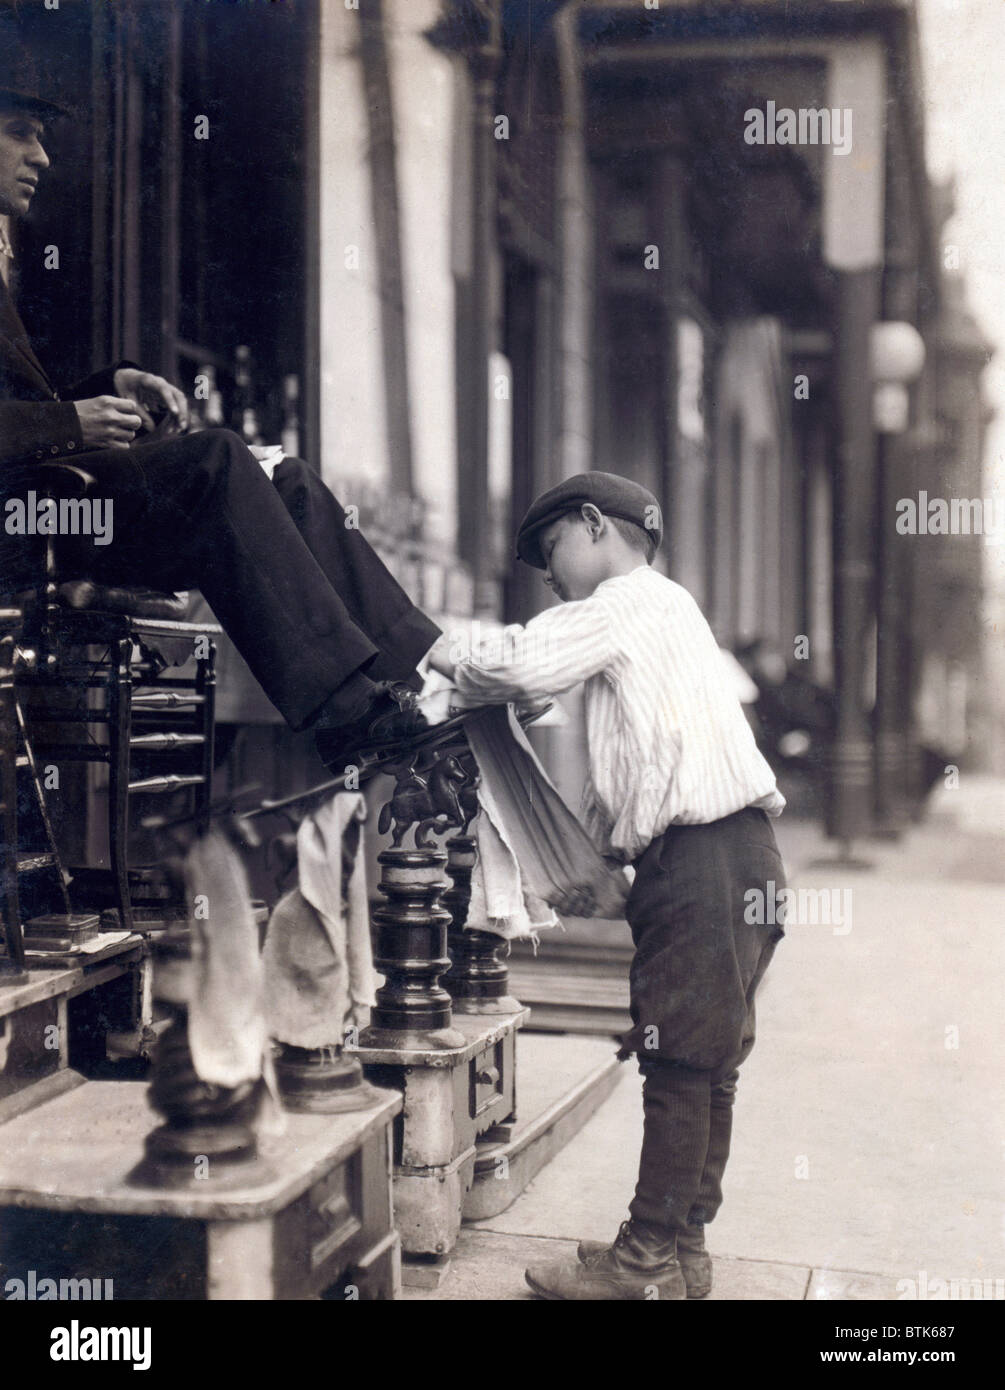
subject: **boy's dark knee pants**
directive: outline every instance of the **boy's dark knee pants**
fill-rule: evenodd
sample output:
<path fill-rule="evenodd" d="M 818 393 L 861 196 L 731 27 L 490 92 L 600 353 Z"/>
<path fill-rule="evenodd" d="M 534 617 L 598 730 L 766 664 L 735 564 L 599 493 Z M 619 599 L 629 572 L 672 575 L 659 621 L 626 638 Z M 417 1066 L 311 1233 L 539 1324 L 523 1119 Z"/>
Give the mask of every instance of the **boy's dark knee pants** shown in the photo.
<path fill-rule="evenodd" d="M 657 1058 L 724 1076 L 744 1059 L 754 1042 L 753 996 L 783 931 L 773 906 L 786 881 L 770 822 L 763 811 L 749 808 L 711 824 L 671 827 L 639 858 L 626 912 L 636 948 L 630 971 L 633 1048 L 643 1060 Z"/>
<path fill-rule="evenodd" d="M 632 1048 L 637 1051 L 644 1080 L 645 1134 L 633 1218 L 675 1226 L 712 1220 L 722 1200 L 721 1183 L 730 1147 L 733 1100 L 738 1069 L 752 1048 L 755 1035 L 754 995 L 782 933 L 772 903 L 785 885 L 784 870 L 766 814 L 749 808 L 710 825 L 672 827 L 640 858 L 626 913 L 637 948 L 631 971 Z"/>

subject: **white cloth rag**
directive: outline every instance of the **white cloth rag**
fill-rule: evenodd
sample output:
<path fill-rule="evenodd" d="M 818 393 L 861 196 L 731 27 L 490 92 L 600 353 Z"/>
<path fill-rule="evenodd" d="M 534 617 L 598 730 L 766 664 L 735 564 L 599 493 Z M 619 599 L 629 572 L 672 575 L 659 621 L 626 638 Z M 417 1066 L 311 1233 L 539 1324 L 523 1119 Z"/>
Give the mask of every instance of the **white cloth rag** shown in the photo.
<path fill-rule="evenodd" d="M 185 873 L 190 902 L 194 985 L 189 1007 L 189 1041 L 194 1068 L 202 1081 L 228 1088 L 259 1079 L 268 1041 L 265 1023 L 263 975 L 249 887 L 244 868 L 235 850 L 221 834 L 215 831 L 196 839 L 186 855 Z"/>
<path fill-rule="evenodd" d="M 624 873 L 606 863 L 554 787 L 508 706 L 489 706 L 466 721 L 466 735 L 481 774 L 477 795 L 484 813 L 496 829 L 521 877 L 522 892 L 542 904 L 561 903 L 571 890 L 592 901 L 591 917 L 621 918 L 629 887 Z"/>
<path fill-rule="evenodd" d="M 470 904 L 465 924 L 466 928 L 491 931 L 506 939 L 536 939 L 540 930 L 561 926 L 559 919 L 551 907 L 528 890 L 523 881 L 518 862 L 507 840 L 503 827 L 493 820 L 490 794 L 484 796 L 479 786 L 480 811 L 473 827 L 478 849 L 478 858 L 472 873 Z"/>
<path fill-rule="evenodd" d="M 199 1079 L 207 1084 L 233 1089 L 263 1079 L 265 1084 L 252 1125 L 262 1137 L 278 1136 L 285 1132 L 286 1122 L 279 1097 L 265 1015 L 264 974 L 247 875 L 237 852 L 221 833 L 215 830 L 195 840 L 187 853 L 184 869 L 191 911 L 190 920 L 194 982 L 188 1010 L 188 1038 L 193 1067 Z"/>
<path fill-rule="evenodd" d="M 346 900 L 343 908 L 343 836 L 352 821 L 363 821 L 367 810 L 361 793 L 338 793 L 302 821 L 297 834 L 299 884 L 277 903 L 268 925 L 263 956 L 269 1029 L 272 1036 L 294 1046 L 311 1049 L 342 1044 L 346 1026 L 362 1023 L 363 1011 L 375 1003 L 376 978 L 372 960 L 365 860 L 361 842 L 357 849 L 346 887 Z"/>

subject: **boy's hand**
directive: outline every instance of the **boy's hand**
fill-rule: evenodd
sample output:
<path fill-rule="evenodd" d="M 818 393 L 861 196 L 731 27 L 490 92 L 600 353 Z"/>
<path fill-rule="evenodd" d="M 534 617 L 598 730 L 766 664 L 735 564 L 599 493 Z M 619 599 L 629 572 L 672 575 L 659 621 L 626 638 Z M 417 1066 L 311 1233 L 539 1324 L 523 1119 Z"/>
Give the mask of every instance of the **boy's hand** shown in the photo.
<path fill-rule="evenodd" d="M 553 698 L 549 695 L 515 700 L 514 708 L 518 717 L 525 718 L 529 721 L 531 716 L 538 716 L 546 712 L 553 703 Z"/>
<path fill-rule="evenodd" d="M 437 640 L 429 650 L 426 657 L 428 666 L 448 678 L 453 679 L 456 664 L 450 657 L 451 640 L 445 632 Z"/>
<path fill-rule="evenodd" d="M 575 889 L 567 892 L 550 903 L 560 915 L 587 918 L 593 916 L 597 908 L 597 904 L 591 892 L 587 889 Z"/>

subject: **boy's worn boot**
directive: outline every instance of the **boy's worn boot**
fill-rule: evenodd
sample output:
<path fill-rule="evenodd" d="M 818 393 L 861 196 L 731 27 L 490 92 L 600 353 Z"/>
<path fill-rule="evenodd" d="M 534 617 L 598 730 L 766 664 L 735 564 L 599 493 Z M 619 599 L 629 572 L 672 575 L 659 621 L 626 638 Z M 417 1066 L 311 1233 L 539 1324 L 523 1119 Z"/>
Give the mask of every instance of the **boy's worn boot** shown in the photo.
<path fill-rule="evenodd" d="M 713 1281 L 711 1259 L 704 1245 L 704 1225 L 688 1225 L 677 1232 L 676 1250 L 686 1287 L 688 1299 L 699 1299 L 707 1296 L 711 1290 Z M 581 1241 L 577 1253 L 580 1261 L 585 1263 L 609 1247 L 598 1241 Z"/>
<path fill-rule="evenodd" d="M 677 1258 L 675 1232 L 635 1220 L 623 1222 L 613 1246 L 601 1248 L 585 1261 L 570 1259 L 554 1263 L 531 1266 L 524 1274 L 531 1289 L 542 1298 L 561 1301 L 684 1300 L 687 1296 L 685 1281 Z"/>

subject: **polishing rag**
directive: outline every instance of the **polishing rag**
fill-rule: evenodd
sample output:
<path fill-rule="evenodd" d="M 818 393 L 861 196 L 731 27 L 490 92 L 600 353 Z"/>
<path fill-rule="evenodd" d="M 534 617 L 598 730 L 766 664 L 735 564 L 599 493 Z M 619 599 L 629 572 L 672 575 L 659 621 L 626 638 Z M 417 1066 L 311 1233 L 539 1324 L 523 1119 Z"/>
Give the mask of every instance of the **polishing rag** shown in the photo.
<path fill-rule="evenodd" d="M 588 916 L 617 919 L 623 916 L 629 884 L 622 870 L 612 870 L 552 784 L 508 706 L 489 706 L 466 720 L 465 732 L 481 774 L 478 796 L 481 807 L 519 864 L 525 893 L 548 904 L 560 903 L 571 894 L 585 895 L 592 903 Z"/>
<path fill-rule="evenodd" d="M 191 920 L 194 990 L 189 1006 L 189 1042 L 194 1068 L 201 1081 L 230 1089 L 261 1078 L 268 1042 L 265 1018 L 262 964 L 246 872 L 235 850 L 223 836 L 215 831 L 195 840 L 186 857 L 185 872 L 190 902 L 194 904 Z"/>
<path fill-rule="evenodd" d="M 472 873 L 470 901 L 465 928 L 491 931 L 508 940 L 525 939 L 536 941 L 537 931 L 561 925 L 552 907 L 526 889 L 517 859 L 506 839 L 504 828 L 495 824 L 483 804 L 473 827 L 478 849 L 478 857 Z"/>
<path fill-rule="evenodd" d="M 372 961 L 364 854 L 360 853 L 360 824 L 367 811 L 360 793 L 339 793 L 303 820 L 297 834 L 299 885 L 280 900 L 269 921 L 263 955 L 269 1028 L 272 1037 L 297 1047 L 312 1049 L 342 1044 L 346 1024 L 360 1024 L 364 1010 L 375 1002 L 376 979 Z"/>

